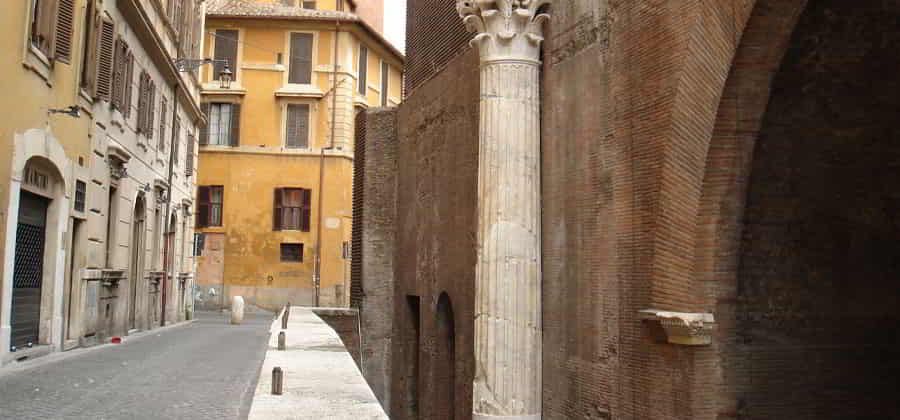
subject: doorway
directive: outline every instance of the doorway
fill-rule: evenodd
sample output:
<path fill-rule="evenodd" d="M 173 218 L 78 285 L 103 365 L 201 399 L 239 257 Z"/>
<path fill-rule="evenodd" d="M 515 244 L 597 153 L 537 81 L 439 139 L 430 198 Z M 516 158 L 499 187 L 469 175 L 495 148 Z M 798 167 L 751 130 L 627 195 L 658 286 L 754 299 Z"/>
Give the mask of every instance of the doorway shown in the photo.
<path fill-rule="evenodd" d="M 138 302 L 138 288 L 143 275 L 145 249 L 145 230 L 146 208 L 145 200 L 143 194 L 137 196 L 132 222 L 132 236 L 130 266 L 130 286 L 128 306 L 129 307 L 128 320 L 128 326 L 129 330 L 137 329 L 136 317 Z"/>
<path fill-rule="evenodd" d="M 18 219 L 14 263 L 14 273 L 11 314 L 11 346 L 30 346 L 39 342 L 42 291 L 47 215 L 50 200 L 26 191 L 21 191 Z"/>

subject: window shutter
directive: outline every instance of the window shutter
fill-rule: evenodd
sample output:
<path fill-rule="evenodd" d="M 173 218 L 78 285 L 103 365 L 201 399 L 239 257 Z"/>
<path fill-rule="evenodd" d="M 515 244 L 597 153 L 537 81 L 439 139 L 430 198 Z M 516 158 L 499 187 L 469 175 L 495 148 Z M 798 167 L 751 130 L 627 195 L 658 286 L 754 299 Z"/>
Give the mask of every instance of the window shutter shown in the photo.
<path fill-rule="evenodd" d="M 189 178 L 189 177 L 193 176 L 194 166 L 194 135 L 189 133 L 187 140 L 186 151 L 185 176 Z"/>
<path fill-rule="evenodd" d="M 307 84 L 311 83 L 312 64 L 312 46 L 313 38 L 312 34 L 304 33 L 291 33 L 291 43 L 289 77 L 288 83 L 301 84 Z"/>
<path fill-rule="evenodd" d="M 367 93 L 367 75 L 368 53 L 367 47 L 360 45 L 359 57 L 358 70 L 358 93 L 365 96 Z"/>
<path fill-rule="evenodd" d="M 180 127 L 180 119 L 177 115 L 175 117 L 173 129 L 172 148 L 172 157 L 175 165 L 178 163 L 178 148 L 180 141 L 180 134 L 181 136 Z"/>
<path fill-rule="evenodd" d="M 155 113 L 155 82 L 148 76 L 148 113 L 146 123 L 147 136 L 148 140 L 153 138 L 154 133 Z"/>
<path fill-rule="evenodd" d="M 214 58 L 217 60 L 227 60 L 230 69 L 235 76 L 237 72 L 236 60 L 237 61 L 238 40 L 239 32 L 236 30 L 216 30 L 215 34 L 214 51 Z M 213 73 L 211 79 L 216 79 L 224 67 L 224 63 L 220 62 L 215 62 L 213 68 Z"/>
<path fill-rule="evenodd" d="M 231 104 L 231 123 L 230 142 L 230 146 L 235 147 L 240 146 L 240 124 L 241 108 L 241 104 Z"/>
<path fill-rule="evenodd" d="M 200 129 L 199 140 L 199 145 L 207 145 L 209 142 L 209 129 L 210 109 L 210 104 L 205 102 L 201 104 L 201 109 L 202 113 L 206 116 L 207 120 L 207 124 L 202 126 Z"/>
<path fill-rule="evenodd" d="M 147 97 L 148 86 L 147 85 L 147 74 L 143 70 L 140 75 L 139 88 L 138 110 L 137 123 L 137 132 L 142 133 L 146 132 Z"/>
<path fill-rule="evenodd" d="M 209 226 L 209 207 L 210 198 L 209 187 L 199 186 L 197 192 L 198 197 L 197 200 L 198 204 L 197 209 L 196 226 L 200 228 Z"/>
<path fill-rule="evenodd" d="M 273 230 L 277 231 L 282 230 L 282 189 L 278 188 L 274 190 L 273 218 Z"/>
<path fill-rule="evenodd" d="M 124 69 L 124 50 L 123 46 L 124 42 L 120 39 L 117 39 L 115 43 L 115 50 L 113 72 L 113 81 L 111 103 L 112 107 L 121 111 L 121 99 L 123 95 Z"/>
<path fill-rule="evenodd" d="M 311 206 L 311 190 L 307 189 L 302 190 L 302 205 L 301 224 L 301 230 L 305 232 L 310 232 Z"/>
<path fill-rule="evenodd" d="M 122 103 L 122 111 L 125 118 L 130 118 L 131 111 L 133 84 L 133 79 L 134 57 L 126 43 L 126 50 L 127 52 L 125 68 L 124 89 L 124 97 Z"/>
<path fill-rule="evenodd" d="M 309 124 L 309 105 L 305 104 L 289 104 L 287 107 L 286 132 L 286 141 L 285 143 L 287 148 L 308 148 Z"/>
<path fill-rule="evenodd" d="M 166 140 L 165 124 L 167 112 L 167 100 L 165 96 L 161 96 L 160 101 L 160 108 L 159 131 L 159 135 L 158 148 L 161 152 L 165 150 L 165 138 Z"/>
<path fill-rule="evenodd" d="M 102 19 L 99 40 L 97 70 L 95 79 L 97 84 L 96 89 L 96 99 L 110 100 L 111 91 L 114 54 L 115 26 L 112 20 L 104 16 Z"/>
<path fill-rule="evenodd" d="M 71 63 L 73 30 L 74 28 L 75 6 L 75 0 L 59 0 L 58 2 L 54 54 L 56 60 L 67 64 Z"/>

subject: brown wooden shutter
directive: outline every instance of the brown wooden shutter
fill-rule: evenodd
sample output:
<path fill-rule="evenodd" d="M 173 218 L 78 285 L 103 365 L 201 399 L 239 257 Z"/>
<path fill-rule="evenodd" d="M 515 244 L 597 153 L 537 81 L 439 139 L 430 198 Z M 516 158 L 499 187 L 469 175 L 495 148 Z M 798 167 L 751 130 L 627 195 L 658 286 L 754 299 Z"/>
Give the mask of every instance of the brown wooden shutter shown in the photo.
<path fill-rule="evenodd" d="M 239 32 L 236 30 L 224 30 L 220 29 L 215 31 L 214 52 L 214 58 L 217 60 L 227 60 L 229 68 L 236 77 L 237 71 L 237 67 L 236 63 L 237 59 L 238 43 Z M 220 62 L 215 62 L 213 68 L 213 73 L 211 79 L 216 79 L 224 67 L 224 63 Z"/>
<path fill-rule="evenodd" d="M 148 80 L 149 84 L 148 89 L 148 112 L 146 124 L 147 136 L 148 139 L 152 139 L 154 134 L 155 116 L 155 82 L 148 76 Z"/>
<path fill-rule="evenodd" d="M 57 7 L 57 15 L 54 54 L 56 60 L 67 64 L 71 63 L 73 30 L 74 29 L 75 7 L 75 0 L 59 0 Z"/>
<path fill-rule="evenodd" d="M 175 116 L 173 129 L 172 144 L 172 151 L 174 164 L 178 164 L 178 148 L 180 141 L 180 123 L 181 125 L 179 116 Z"/>
<path fill-rule="evenodd" d="M 117 39 L 115 43 L 115 50 L 113 70 L 113 79 L 111 99 L 110 101 L 113 108 L 121 111 L 121 101 L 123 89 L 124 75 L 124 43 L 121 39 Z"/>
<path fill-rule="evenodd" d="M 240 146 L 240 128 L 241 106 L 240 104 L 231 104 L 231 123 L 230 142 L 230 146 L 235 147 Z"/>
<path fill-rule="evenodd" d="M 300 84 L 310 84 L 312 71 L 312 51 L 313 35 L 306 33 L 292 33 L 291 36 L 289 73 L 289 83 Z"/>
<path fill-rule="evenodd" d="M 85 19 L 85 48 L 83 54 L 81 80 L 81 87 L 85 89 L 91 97 L 96 97 L 96 77 L 98 38 L 101 22 L 97 0 L 89 0 L 87 7 Z"/>
<path fill-rule="evenodd" d="M 362 95 L 367 95 L 367 75 L 368 53 L 367 47 L 361 45 L 359 53 L 358 74 L 358 93 Z"/>
<path fill-rule="evenodd" d="M 112 20 L 104 16 L 102 20 L 100 34 L 99 38 L 97 70 L 95 79 L 97 84 L 96 89 L 96 98 L 106 100 L 110 100 L 112 85 L 115 32 L 115 26 Z"/>
<path fill-rule="evenodd" d="M 285 143 L 287 148 L 308 148 L 309 124 L 309 104 L 289 104 L 287 107 L 286 130 L 286 141 Z"/>
<path fill-rule="evenodd" d="M 274 191 L 273 218 L 273 230 L 278 231 L 282 230 L 282 189 L 276 188 Z"/>
<path fill-rule="evenodd" d="M 132 105 L 133 80 L 134 58 L 133 54 L 126 44 L 126 48 L 127 54 L 126 59 L 123 97 L 122 104 L 122 111 L 125 118 L 130 118 Z"/>
<path fill-rule="evenodd" d="M 147 84 L 148 80 L 146 72 L 142 71 L 140 75 L 139 88 L 138 110 L 137 123 L 137 133 L 146 133 L 146 124 L 148 89 Z"/>
<path fill-rule="evenodd" d="M 300 226 L 302 231 L 306 232 L 310 232 L 311 208 L 311 190 L 307 189 L 302 190 L 302 200 L 301 221 Z"/>
<path fill-rule="evenodd" d="M 200 129 L 199 140 L 199 145 L 207 145 L 209 142 L 209 129 L 208 131 L 210 116 L 210 104 L 205 102 L 201 104 L 201 109 L 202 113 L 206 116 L 207 120 L 207 124 L 203 125 Z"/>
<path fill-rule="evenodd" d="M 165 142 L 166 136 L 165 127 L 165 123 L 167 116 L 167 98 L 161 95 L 160 102 L 159 136 L 158 147 L 160 151 L 165 151 Z"/>
<path fill-rule="evenodd" d="M 186 147 L 185 176 L 189 178 L 193 175 L 194 167 L 194 137 L 193 133 L 188 135 Z"/>
<path fill-rule="evenodd" d="M 197 200 L 198 204 L 197 208 L 196 227 L 200 228 L 209 226 L 210 200 L 210 194 L 209 187 L 203 186 L 199 186 L 197 190 Z"/>

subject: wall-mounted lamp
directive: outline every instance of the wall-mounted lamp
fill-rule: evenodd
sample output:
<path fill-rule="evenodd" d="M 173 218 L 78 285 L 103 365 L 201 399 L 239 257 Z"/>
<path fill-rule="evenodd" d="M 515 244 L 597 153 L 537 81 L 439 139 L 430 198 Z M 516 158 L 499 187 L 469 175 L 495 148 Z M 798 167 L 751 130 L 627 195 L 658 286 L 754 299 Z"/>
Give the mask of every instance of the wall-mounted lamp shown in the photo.
<path fill-rule="evenodd" d="M 175 60 L 174 64 L 179 72 L 188 72 L 193 71 L 206 64 L 211 64 L 222 63 L 223 65 L 222 70 L 219 72 L 218 77 L 220 88 L 225 90 L 230 89 L 231 83 L 233 80 L 233 73 L 230 69 L 228 60 L 224 59 L 212 59 L 208 58 L 202 59 L 180 58 Z"/>
<path fill-rule="evenodd" d="M 74 118 L 80 118 L 80 109 L 77 105 L 73 105 L 63 109 L 48 109 L 48 114 L 64 114 L 70 116 Z"/>

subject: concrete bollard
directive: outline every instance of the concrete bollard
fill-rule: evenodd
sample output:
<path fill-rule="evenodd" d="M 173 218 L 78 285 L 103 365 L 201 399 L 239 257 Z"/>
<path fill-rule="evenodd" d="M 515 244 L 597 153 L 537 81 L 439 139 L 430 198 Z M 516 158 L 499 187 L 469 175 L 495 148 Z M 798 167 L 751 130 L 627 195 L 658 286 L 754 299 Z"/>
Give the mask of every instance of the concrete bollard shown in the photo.
<path fill-rule="evenodd" d="M 274 367 L 272 373 L 272 386 L 271 393 L 274 395 L 282 395 L 283 391 L 283 370 L 279 367 Z"/>
<path fill-rule="evenodd" d="M 232 298 L 231 313 L 231 324 L 237 325 L 242 323 L 244 316 L 244 299 L 240 296 L 235 296 Z"/>
<path fill-rule="evenodd" d="M 282 350 L 280 351 L 286 350 L 286 338 L 285 333 L 286 332 L 282 331 L 279 333 L 278 340 L 278 350 Z"/>

